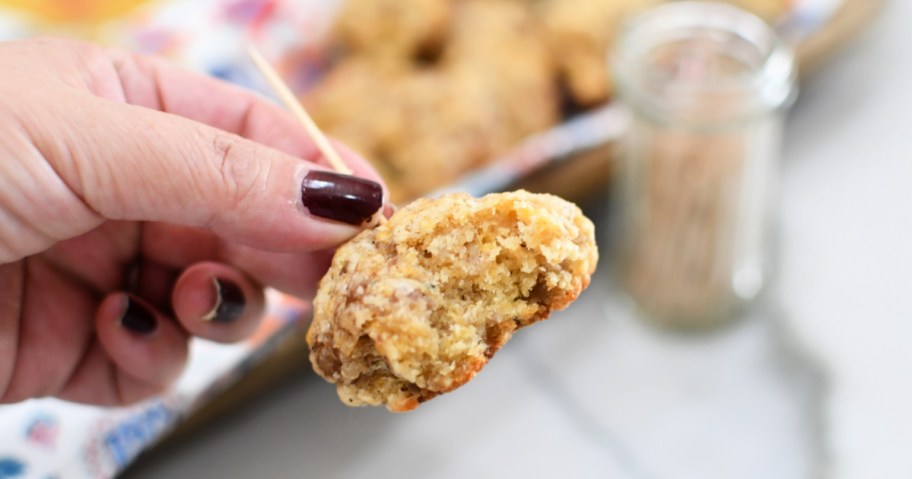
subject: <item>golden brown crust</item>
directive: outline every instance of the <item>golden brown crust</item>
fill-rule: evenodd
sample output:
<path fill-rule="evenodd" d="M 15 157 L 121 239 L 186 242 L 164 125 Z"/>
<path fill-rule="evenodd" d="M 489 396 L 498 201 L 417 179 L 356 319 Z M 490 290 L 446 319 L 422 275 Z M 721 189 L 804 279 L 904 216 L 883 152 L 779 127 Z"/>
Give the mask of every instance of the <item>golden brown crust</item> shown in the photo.
<path fill-rule="evenodd" d="M 392 411 L 406 411 L 439 394 L 453 390 L 470 380 L 518 329 L 548 317 L 551 311 L 565 308 L 588 284 L 598 259 L 593 226 L 574 205 L 556 197 L 519 191 L 474 198 L 459 193 L 431 200 L 419 200 L 397 212 L 385 225 L 363 232 L 337 251 L 330 270 L 321 282 L 315 301 L 314 320 L 308 333 L 312 365 L 321 376 L 335 383 L 341 399 L 349 405 L 385 405 Z"/>

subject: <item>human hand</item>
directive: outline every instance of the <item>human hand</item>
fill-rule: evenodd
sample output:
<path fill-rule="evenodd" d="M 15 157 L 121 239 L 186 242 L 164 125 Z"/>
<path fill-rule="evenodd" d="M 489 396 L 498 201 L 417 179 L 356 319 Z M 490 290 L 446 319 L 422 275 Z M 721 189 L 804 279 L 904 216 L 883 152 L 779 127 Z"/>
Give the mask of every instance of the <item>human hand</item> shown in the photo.
<path fill-rule="evenodd" d="M 262 311 L 264 284 L 309 299 L 330 261 L 332 248 L 357 233 L 359 221 L 380 210 L 386 197 L 375 171 L 354 154 L 337 145 L 345 160 L 362 179 L 317 171 L 329 169 L 302 130 L 279 107 L 251 93 L 150 58 L 71 41 L 47 39 L 0 44 L 0 284 L 0 404 L 44 396 L 102 405 L 128 404 L 160 392 L 176 378 L 185 364 L 190 335 L 226 342 L 239 340 L 252 332 Z"/>

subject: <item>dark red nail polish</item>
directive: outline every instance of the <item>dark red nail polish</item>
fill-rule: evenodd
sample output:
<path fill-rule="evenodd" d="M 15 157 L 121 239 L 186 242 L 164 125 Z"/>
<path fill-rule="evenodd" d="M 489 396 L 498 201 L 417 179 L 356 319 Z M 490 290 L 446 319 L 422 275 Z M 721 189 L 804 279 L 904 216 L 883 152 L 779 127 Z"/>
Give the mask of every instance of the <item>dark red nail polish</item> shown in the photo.
<path fill-rule="evenodd" d="M 358 177 L 331 172 L 314 170 L 307 174 L 302 184 L 302 202 L 312 215 L 321 217 L 353 225 L 361 225 L 372 217 L 382 206 L 383 194 L 381 186 L 376 182 Z"/>
<path fill-rule="evenodd" d="M 149 335 L 157 329 L 158 322 L 153 312 L 149 310 L 146 306 L 127 296 L 127 306 L 120 321 L 121 325 L 128 330 L 136 334 L 143 335 Z"/>
<path fill-rule="evenodd" d="M 245 306 L 245 298 L 242 289 L 235 283 L 229 280 L 223 279 L 213 278 L 213 282 L 215 295 L 215 302 L 212 309 L 201 318 L 206 321 L 211 321 L 219 323 L 231 323 L 237 320 L 242 316 Z"/>

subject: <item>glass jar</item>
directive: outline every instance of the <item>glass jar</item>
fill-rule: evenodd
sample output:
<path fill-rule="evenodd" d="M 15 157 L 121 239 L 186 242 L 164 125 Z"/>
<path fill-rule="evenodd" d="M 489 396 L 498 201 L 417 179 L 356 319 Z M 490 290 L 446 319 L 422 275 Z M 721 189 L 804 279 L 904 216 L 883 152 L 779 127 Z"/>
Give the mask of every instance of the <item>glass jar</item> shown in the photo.
<path fill-rule="evenodd" d="M 620 100 L 631 113 L 630 131 L 625 139 L 616 200 L 619 240 L 615 262 L 623 288 L 647 317 L 662 324 L 680 328 L 701 328 L 721 324 L 732 318 L 761 292 L 769 277 L 771 209 L 785 113 L 796 97 L 795 68 L 792 53 L 764 21 L 731 5 L 709 2 L 675 2 L 653 8 L 632 19 L 621 33 L 612 59 Z"/>

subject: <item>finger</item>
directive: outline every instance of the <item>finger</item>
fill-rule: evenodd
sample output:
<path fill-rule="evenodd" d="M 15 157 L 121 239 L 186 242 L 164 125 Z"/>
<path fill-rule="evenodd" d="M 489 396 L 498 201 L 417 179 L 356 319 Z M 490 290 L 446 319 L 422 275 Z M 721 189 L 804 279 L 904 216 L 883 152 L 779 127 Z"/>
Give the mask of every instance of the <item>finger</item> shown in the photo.
<path fill-rule="evenodd" d="M 67 240 L 58 242 L 42 254 L 55 268 L 81 281 L 91 287 L 93 291 L 99 294 L 121 288 L 125 280 L 124 270 L 136 259 L 136 246 L 139 241 L 141 230 L 139 224 L 131 222 L 112 222 L 105 223 L 86 234 Z"/>
<path fill-rule="evenodd" d="M 120 50 L 108 50 L 107 54 L 115 67 L 121 88 L 111 89 L 110 96 L 125 102 L 171 113 L 227 131 L 294 156 L 327 166 L 331 166 L 317 150 L 312 139 L 290 114 L 278 105 L 252 92 L 207 76 L 192 72 L 159 58 L 127 53 Z M 338 142 L 332 144 L 344 161 L 357 175 L 380 182 L 380 175 L 362 157 Z"/>
<path fill-rule="evenodd" d="M 66 185 L 91 210 L 108 219 L 158 221 L 209 229 L 225 239 L 268 250 L 294 252 L 318 250 L 334 246 L 356 234 L 361 224 L 381 208 L 385 196 L 382 186 L 370 180 L 322 171 L 314 165 L 237 136 L 181 117 L 134 106 L 119 104 L 87 96 L 78 96 L 59 102 L 49 102 L 47 114 L 55 116 L 54 126 L 33 120 L 29 125 L 33 141 Z"/>
<path fill-rule="evenodd" d="M 66 401 L 89 404 L 97 406 L 119 406 L 128 405 L 161 393 L 166 389 L 167 385 L 147 382 L 124 372 L 114 363 L 100 343 L 96 340 L 86 352 L 74 373 L 56 397 Z"/>
<path fill-rule="evenodd" d="M 20 304 L 20 315 L 0 320 L 4 322 L 15 321 L 18 325 L 12 338 L 15 346 L 12 350 L 0 351 L 12 366 L 12 373 L 0 387 L 0 402 L 17 402 L 28 398 L 55 395 L 76 368 L 92 337 L 90 325 L 94 314 L 95 300 L 84 287 L 72 279 L 59 273 L 40 257 L 32 257 L 19 269 L 20 279 L 6 278 L 6 285 L 11 286 L 4 299 Z"/>
<path fill-rule="evenodd" d="M 181 275 L 175 285 L 172 296 L 172 304 L 177 318 L 188 332 L 192 335 L 223 343 L 235 342 L 245 338 L 252 334 L 258 325 L 263 313 L 265 300 L 262 287 L 252 281 L 237 269 L 220 263 L 207 262 L 196 264 L 186 269 Z"/>
<path fill-rule="evenodd" d="M 104 299 L 98 309 L 96 320 L 96 333 L 101 346 L 116 367 L 116 373 L 126 379 L 132 379 L 131 385 L 144 384 L 154 389 L 163 389 L 172 383 L 179 375 L 187 361 L 188 347 L 188 335 L 171 319 L 162 314 L 137 297 L 122 293 L 113 293 Z M 121 397 L 131 398 L 134 392 L 121 390 Z"/>
<path fill-rule="evenodd" d="M 145 224 L 142 246 L 143 257 L 163 267 L 179 271 L 187 268 L 195 263 L 206 261 L 214 261 L 233 265 L 260 284 L 265 284 L 305 300 L 313 297 L 317 283 L 329 267 L 333 254 L 332 250 L 298 253 L 283 253 L 264 251 L 242 245 L 226 243 L 210 232 L 197 228 L 182 227 L 164 223 Z"/>
<path fill-rule="evenodd" d="M 0 302 L 0 403 L 3 403 L 16 370 L 16 360 L 20 347 L 19 343 L 21 327 L 20 321 L 23 306 L 22 302 L 6 298 L 21 298 L 25 290 L 26 282 L 24 277 L 25 267 L 24 262 L 13 263 L 0 265 L 0 290 L 4 291 L 5 299 Z"/>
<path fill-rule="evenodd" d="M 168 316 L 172 316 L 171 293 L 180 271 L 144 257 L 138 257 L 132 266 L 136 268 L 137 282 L 135 290 L 126 290 L 143 299 L 146 303 L 160 312 Z"/>
<path fill-rule="evenodd" d="M 370 163 L 370 162 L 343 142 L 330 137 L 329 140 L 333 148 L 341 158 L 352 170 L 356 176 L 367 178 L 380 183 L 384 181 L 379 173 Z M 328 160 L 319 153 L 317 162 L 323 165 L 331 166 Z M 388 195 L 383 200 L 388 201 Z M 313 142 L 308 137 L 308 142 Z M 384 190 L 386 194 L 389 191 Z"/>

